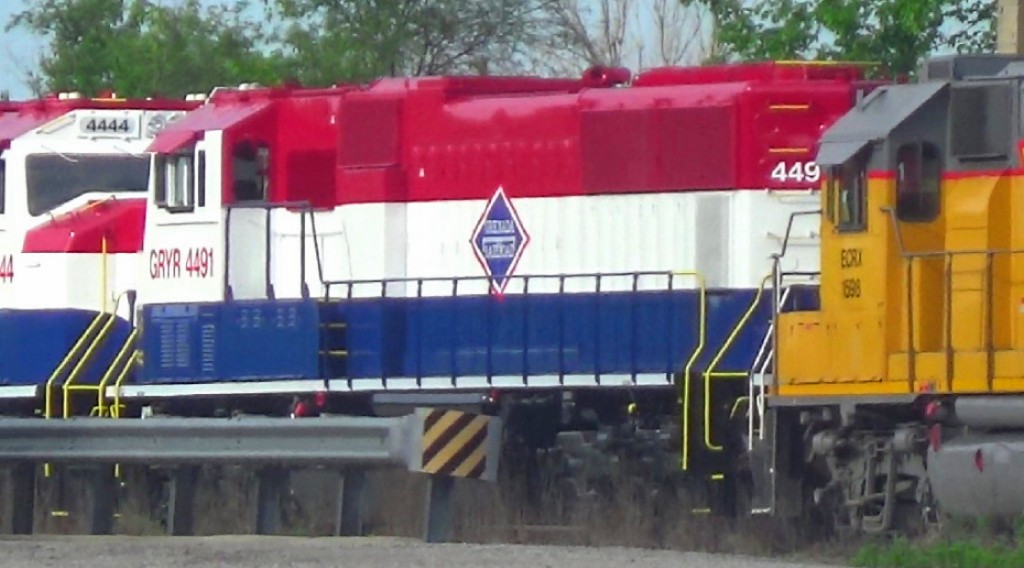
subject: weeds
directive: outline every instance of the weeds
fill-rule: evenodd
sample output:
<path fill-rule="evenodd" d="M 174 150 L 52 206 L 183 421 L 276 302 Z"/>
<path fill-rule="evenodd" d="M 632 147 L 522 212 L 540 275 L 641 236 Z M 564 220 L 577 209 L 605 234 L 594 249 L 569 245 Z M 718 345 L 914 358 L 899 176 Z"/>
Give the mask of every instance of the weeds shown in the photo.
<path fill-rule="evenodd" d="M 1024 524 L 1016 525 L 1016 536 L 986 536 L 985 532 L 1014 532 L 1009 529 L 975 521 L 948 525 L 946 538 L 929 542 L 898 540 L 885 544 L 873 543 L 854 551 L 859 542 L 821 541 L 818 535 L 803 532 L 802 527 L 768 518 L 726 519 L 699 513 L 704 505 L 683 492 L 667 494 L 655 491 L 648 485 L 624 479 L 614 480 L 605 495 L 573 498 L 554 483 L 530 486 L 508 478 L 497 484 L 461 479 L 455 481 L 454 539 L 461 542 L 635 547 L 838 561 L 851 558 L 855 566 L 866 568 L 985 568 L 1024 567 L 1024 549 L 1015 544 L 1024 540 Z M 422 538 L 428 478 L 398 470 L 368 472 L 363 535 Z M 254 474 L 244 468 L 203 467 L 197 484 L 196 535 L 251 534 L 255 510 Z M 336 509 L 334 498 L 339 482 L 336 472 L 320 470 L 292 474 L 294 492 L 283 507 L 282 534 L 298 536 L 326 536 L 332 534 Z M 163 535 L 159 484 L 148 484 L 142 469 L 126 468 L 123 488 L 119 496 L 115 533 L 126 535 Z M 63 494 L 68 518 L 53 518 L 49 512 L 58 506 L 54 499 L 56 478 L 39 478 L 37 488 L 37 531 L 45 533 L 81 533 L 86 531 L 86 478 L 70 477 Z M 8 502 L 9 485 L 0 475 L 0 504 Z M 972 539 L 964 538 L 965 533 L 980 535 Z"/>
<path fill-rule="evenodd" d="M 995 524 L 983 519 L 955 519 L 947 525 L 937 539 L 913 542 L 900 537 L 887 544 L 871 543 L 860 549 L 851 561 L 854 566 L 867 568 L 1024 568 L 1024 519 L 1019 520 L 1010 527 Z"/>
<path fill-rule="evenodd" d="M 1001 544 L 986 544 L 975 541 L 955 541 L 932 544 L 923 544 L 915 545 L 903 539 L 899 539 L 888 545 L 871 544 L 864 547 L 851 559 L 854 566 L 866 568 L 1021 568 L 1024 564 L 1024 549 L 1017 546 L 1009 546 Z"/>

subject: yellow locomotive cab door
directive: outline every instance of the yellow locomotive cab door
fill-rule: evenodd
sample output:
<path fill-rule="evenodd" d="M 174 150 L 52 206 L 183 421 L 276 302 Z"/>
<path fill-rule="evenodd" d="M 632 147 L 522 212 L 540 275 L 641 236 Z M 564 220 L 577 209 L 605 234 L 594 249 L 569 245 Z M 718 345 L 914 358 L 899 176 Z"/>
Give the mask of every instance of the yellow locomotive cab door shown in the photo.
<path fill-rule="evenodd" d="M 873 179 L 867 168 L 874 147 L 868 144 L 841 165 L 830 168 L 825 194 L 826 203 L 824 219 L 823 246 L 822 306 L 825 313 L 824 322 L 831 347 L 823 379 L 838 383 L 878 382 L 884 376 L 881 355 L 884 349 L 883 304 L 878 301 L 884 292 L 885 279 L 876 277 L 883 271 L 884 256 L 877 255 L 880 223 L 877 213 L 884 194 L 879 186 L 886 181 Z"/>
<path fill-rule="evenodd" d="M 860 143 L 843 149 L 848 158 L 826 170 L 822 212 L 822 273 L 820 289 L 821 305 L 820 310 L 780 313 L 778 345 L 779 359 L 778 395 L 836 395 L 860 389 L 862 385 L 877 385 L 885 376 L 885 330 L 883 326 L 884 309 L 886 256 L 878 253 L 878 241 L 884 238 L 884 222 L 878 209 L 884 204 L 886 179 L 872 179 L 868 167 L 873 150 L 872 144 Z"/>

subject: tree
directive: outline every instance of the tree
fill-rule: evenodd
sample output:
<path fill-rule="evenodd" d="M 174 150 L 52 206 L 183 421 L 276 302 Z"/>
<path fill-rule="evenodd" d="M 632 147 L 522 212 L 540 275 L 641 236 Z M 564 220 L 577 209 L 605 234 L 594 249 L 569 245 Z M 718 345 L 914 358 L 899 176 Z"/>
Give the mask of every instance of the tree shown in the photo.
<path fill-rule="evenodd" d="M 264 51 L 258 24 L 245 18 L 247 4 L 243 1 L 230 6 L 216 5 L 204 8 L 199 0 L 183 0 L 173 7 L 148 0 L 42 0 L 12 17 L 6 29 L 21 27 L 48 39 L 48 50 L 39 60 L 38 71 L 28 77 L 29 84 L 37 94 L 62 90 L 76 90 L 92 96 L 108 88 L 122 96 L 137 97 L 156 95 L 179 97 L 192 92 L 207 92 L 215 86 L 252 82 L 274 82 L 281 76 L 283 67 Z"/>
<path fill-rule="evenodd" d="M 280 50 L 298 72 L 299 78 L 305 84 L 326 84 L 344 80 L 367 80 L 386 75 L 424 75 L 466 72 L 519 71 L 529 66 L 527 47 L 540 32 L 539 6 L 542 0 L 266 0 L 272 20 L 285 22 L 278 31 Z"/>
<path fill-rule="evenodd" d="M 567 70 L 578 70 L 585 65 L 627 66 L 639 69 L 654 66 L 700 63 L 713 52 L 705 24 L 708 16 L 706 7 L 690 2 L 675 0 L 551 0 L 545 5 L 550 17 L 559 33 L 552 37 L 552 56 L 564 59 L 563 66 Z"/>
<path fill-rule="evenodd" d="M 992 22 L 995 0 L 803 0 L 682 0 L 702 2 L 714 14 L 716 40 L 722 45 L 726 59 L 795 59 L 799 58 L 856 60 L 877 62 L 890 73 L 907 74 L 915 71 L 921 58 L 940 48 L 990 50 L 994 44 Z"/>

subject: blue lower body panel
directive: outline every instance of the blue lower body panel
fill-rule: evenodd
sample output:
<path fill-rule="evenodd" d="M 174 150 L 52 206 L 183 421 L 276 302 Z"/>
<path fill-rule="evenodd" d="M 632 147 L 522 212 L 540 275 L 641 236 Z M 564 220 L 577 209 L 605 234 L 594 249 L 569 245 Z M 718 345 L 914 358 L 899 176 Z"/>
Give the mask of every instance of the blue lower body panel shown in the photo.
<path fill-rule="evenodd" d="M 259 300 L 218 303 L 156 305 L 145 306 L 142 315 L 142 337 L 143 363 L 138 383 L 180 383 L 315 378 L 319 376 L 318 355 L 318 335 L 319 329 L 316 303 L 311 300 Z"/>
<path fill-rule="evenodd" d="M 268 300 L 149 306 L 143 309 L 143 337 L 144 363 L 139 383 L 169 383 L 304 379 L 320 377 L 361 379 L 431 377 L 525 376 L 599 374 L 679 374 L 704 340 L 692 370 L 705 371 L 721 351 L 714 372 L 748 371 L 771 322 L 771 293 L 748 289 L 708 290 L 702 335 L 699 291 L 691 290 L 405 298 L 366 298 L 319 304 L 312 300 Z M 793 289 L 791 309 L 815 309 L 818 300 L 816 288 Z M 325 366 L 321 351 L 346 352 L 340 365 Z M 324 336 L 325 323 L 344 330 L 342 344 Z M 726 349 L 721 350 L 749 311 L 750 316 Z"/>
<path fill-rule="evenodd" d="M 679 373 L 699 346 L 701 335 L 699 293 L 691 290 L 673 291 L 454 297 L 355 299 L 337 305 L 337 313 L 328 316 L 348 323 L 348 374 L 351 378 L 537 375 Z M 755 301 L 756 290 L 711 291 L 707 296 L 704 346 L 693 369 L 705 368 Z M 770 296 L 763 293 L 749 320 L 715 367 L 719 370 L 747 370 L 766 332 L 771 313 Z"/>
<path fill-rule="evenodd" d="M 51 310 L 0 310 L 0 386 L 27 386 L 44 384 L 98 314 L 87 310 L 55 309 Z M 83 367 L 81 375 L 74 380 L 78 384 L 96 384 L 123 345 L 130 331 L 130 323 L 118 317 L 103 343 L 94 353 L 89 364 Z"/>

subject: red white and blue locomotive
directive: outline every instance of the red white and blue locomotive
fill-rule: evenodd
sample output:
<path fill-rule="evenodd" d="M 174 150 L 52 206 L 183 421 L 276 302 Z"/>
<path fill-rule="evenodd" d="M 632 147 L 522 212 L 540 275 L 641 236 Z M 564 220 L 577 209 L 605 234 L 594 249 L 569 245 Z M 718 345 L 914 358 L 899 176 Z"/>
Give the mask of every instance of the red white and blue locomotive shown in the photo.
<path fill-rule="evenodd" d="M 296 397 L 335 412 L 381 413 L 416 404 L 476 406 L 507 413 L 509 428 L 534 448 L 576 443 L 590 433 L 634 422 L 633 435 L 656 433 L 658 452 L 682 455 L 682 468 L 711 474 L 730 467 L 733 420 L 763 359 L 772 306 L 764 284 L 789 234 L 782 270 L 809 277 L 818 269 L 817 219 L 792 215 L 817 208 L 821 173 L 813 159 L 818 136 L 872 87 L 856 66 L 808 62 L 654 69 L 632 77 L 622 69 L 591 69 L 580 80 L 509 77 L 426 77 L 320 89 L 244 87 L 215 90 L 203 105 L 162 128 L 152 140 L 146 206 L 119 202 L 98 214 L 83 214 L 84 204 L 44 229 L 50 249 L 74 255 L 102 241 L 140 259 L 131 276 L 97 279 L 97 269 L 61 273 L 57 283 L 105 300 L 93 320 L 67 320 L 61 354 L 8 350 L 0 384 L 43 390 L 48 400 L 68 399 L 67 412 L 134 415 L 144 406 L 182 415 L 226 411 L 289 412 Z M 32 343 L 33 323 L 54 317 L 54 308 L 37 302 L 0 313 L 5 336 Z M 56 370 L 81 364 L 80 390 L 66 388 Z M 123 296 L 134 305 L 102 320 L 111 300 Z M 810 287 L 789 300 L 813 305 L 817 298 Z M 125 332 L 105 334 L 103 321 L 115 321 Z"/>
<path fill-rule="evenodd" d="M 199 105 L 199 101 L 125 100 L 112 95 L 89 99 L 77 93 L 62 93 L 36 100 L 6 103 L 0 115 L 0 294 L 0 399 L 14 402 L 41 398 L 43 385 L 98 312 L 113 310 L 113 291 L 136 288 L 151 159 L 145 151 L 157 131 Z M 125 302 L 116 331 L 123 340 L 129 313 Z M 96 368 L 82 369 L 84 379 L 95 381 Z"/>

